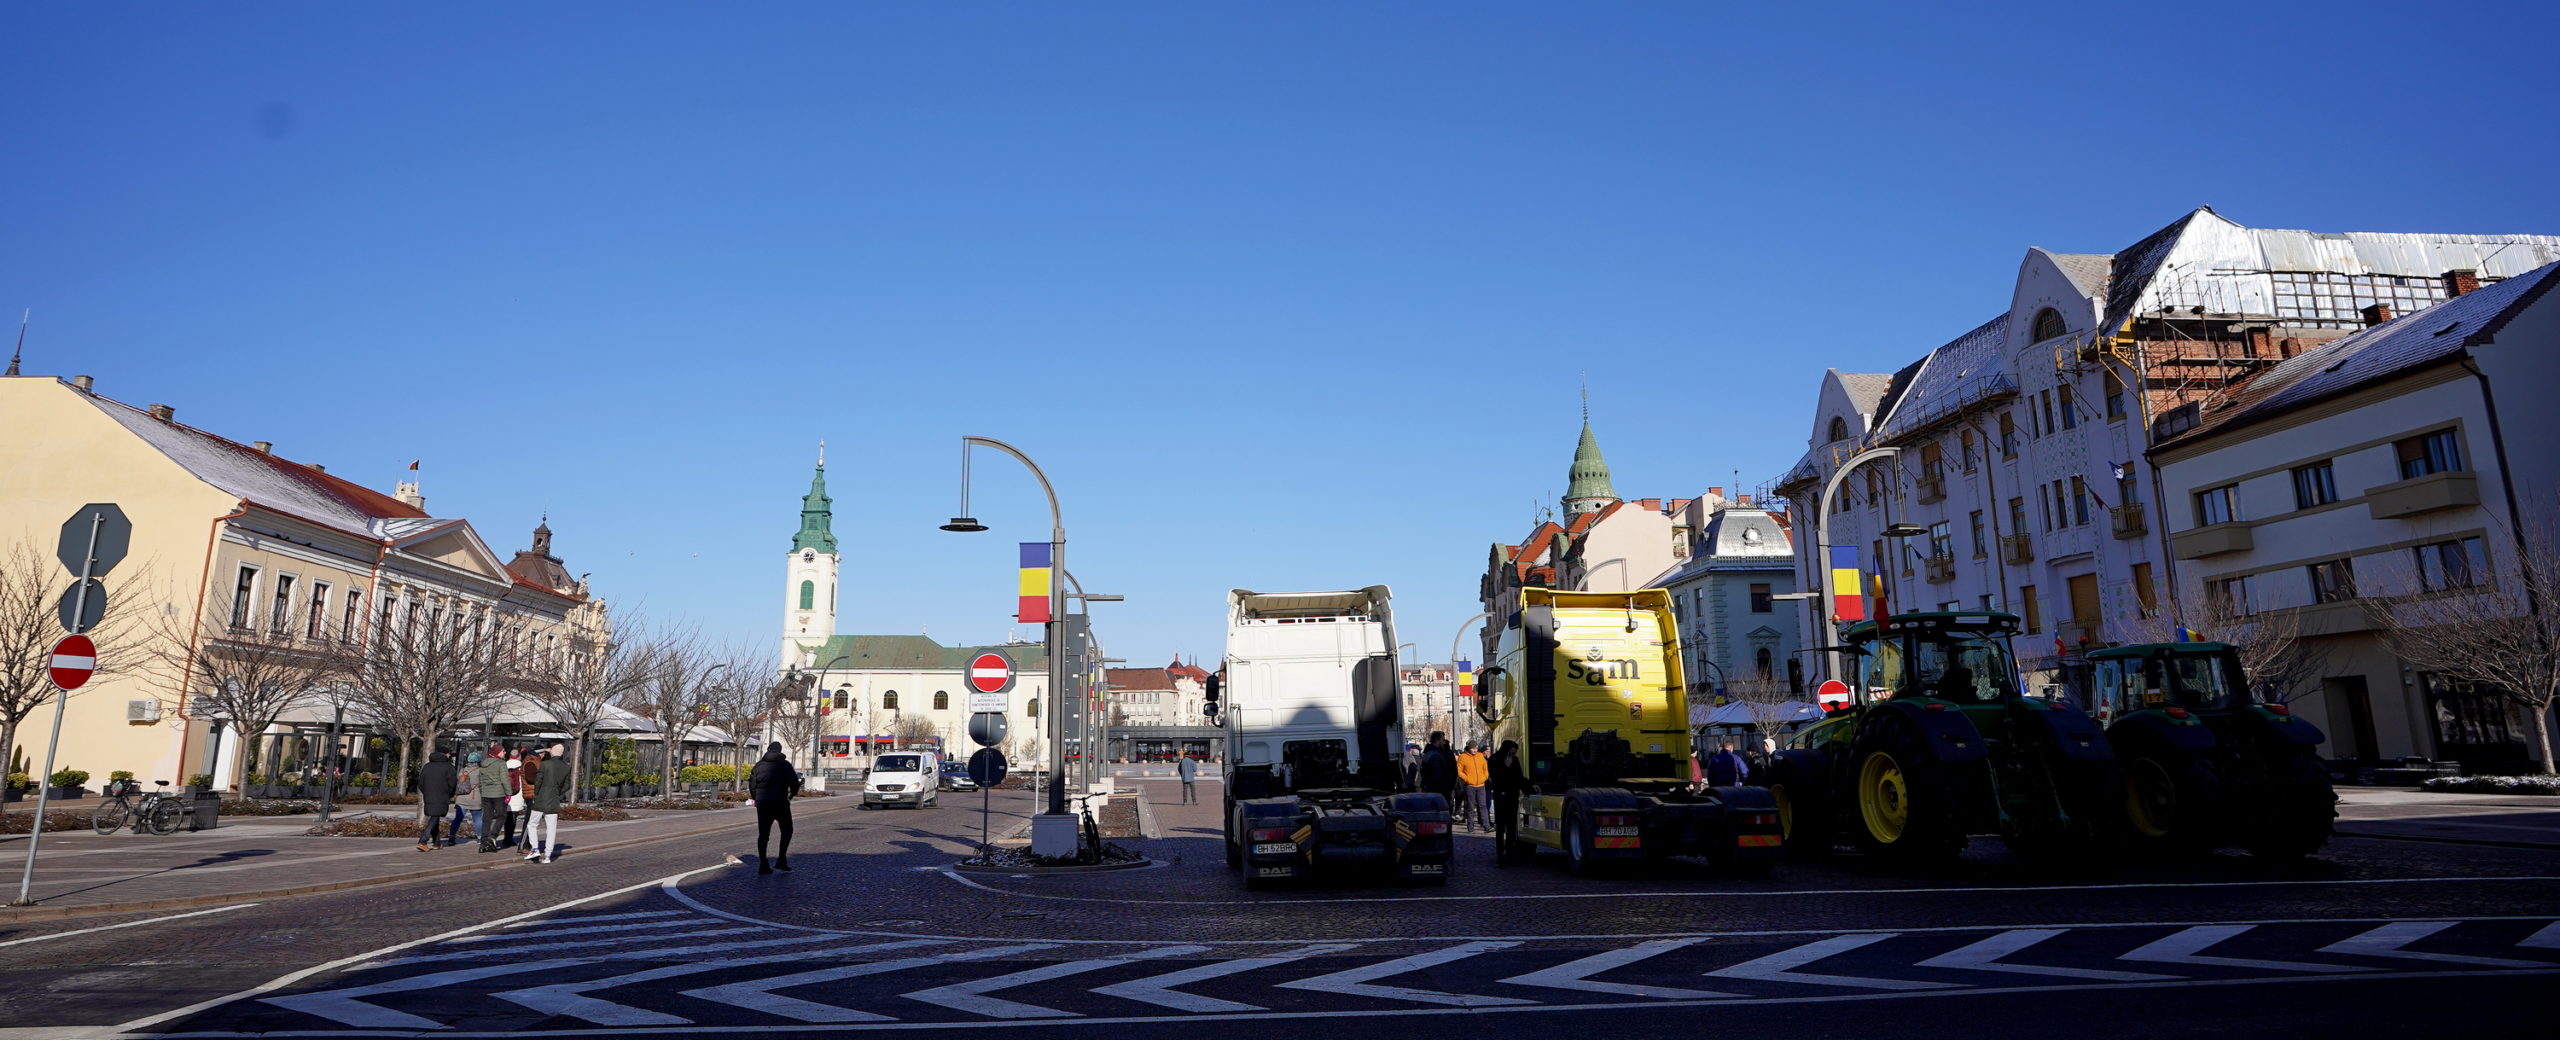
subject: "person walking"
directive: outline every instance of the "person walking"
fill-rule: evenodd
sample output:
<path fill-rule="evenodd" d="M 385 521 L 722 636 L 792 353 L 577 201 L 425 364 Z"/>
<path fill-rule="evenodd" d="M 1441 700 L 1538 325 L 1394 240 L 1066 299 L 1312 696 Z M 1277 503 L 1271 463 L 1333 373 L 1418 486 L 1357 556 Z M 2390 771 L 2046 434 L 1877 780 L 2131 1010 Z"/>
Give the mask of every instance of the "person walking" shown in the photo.
<path fill-rule="evenodd" d="M 756 809 L 759 874 L 791 871 L 788 856 L 793 830 L 791 800 L 801 789 L 803 777 L 785 758 L 782 744 L 777 741 L 770 744 L 749 774 L 749 795 Z M 775 859 L 767 860 L 768 842 L 777 825 L 780 833 L 779 855 Z"/>
<path fill-rule="evenodd" d="M 1445 732 L 1433 731 L 1423 752 L 1419 772 L 1419 790 L 1441 795 L 1453 814 L 1457 811 L 1456 793 L 1457 777 L 1455 757 L 1451 750 Z"/>
<path fill-rule="evenodd" d="M 1489 828 L 1489 815 L 1486 785 L 1489 773 L 1487 758 L 1480 746 L 1472 743 L 1456 758 L 1457 778 L 1463 792 L 1463 816 L 1475 830 L 1484 830 Z"/>
<path fill-rule="evenodd" d="M 507 815 L 505 836 L 500 846 L 511 850 L 527 845 L 527 835 L 519 828 L 526 810 L 527 777 L 524 771 L 525 755 L 523 749 L 508 749 L 505 765 L 505 782 L 508 794 L 505 804 Z"/>
<path fill-rule="evenodd" d="M 480 804 L 477 831 L 479 851 L 485 853 L 497 851 L 501 847 L 496 840 L 497 824 L 507 815 L 508 773 L 504 747 L 493 743 L 475 771 L 475 788 Z"/>
<path fill-rule="evenodd" d="M 1422 754 L 1421 746 L 1408 741 L 1399 765 L 1400 791 L 1415 791 L 1420 789 L 1420 765 Z"/>
<path fill-rule="evenodd" d="M 1197 804 L 1197 797 L 1195 785 L 1198 769 L 1196 761 L 1187 754 L 1178 759 L 1177 773 L 1181 783 L 1182 797 L 1182 804 Z"/>
<path fill-rule="evenodd" d="M 1750 775 L 1750 766 L 1736 750 L 1731 739 L 1721 742 L 1719 750 L 1712 755 L 1706 764 L 1706 779 L 1710 786 L 1737 786 L 1743 784 Z"/>
<path fill-rule="evenodd" d="M 420 797 L 422 830 L 416 848 L 421 852 L 433 851 L 438 847 L 435 840 L 438 825 L 451 805 L 457 785 L 458 772 L 447 752 L 439 750 L 431 754 L 428 763 L 419 770 L 417 784 Z"/>
<path fill-rule="evenodd" d="M 443 845 L 447 847 L 458 844 L 460 829 L 466 818 L 474 822 L 475 838 L 484 825 L 480 817 L 476 773 L 483 760 L 483 754 L 474 749 L 457 769 L 450 792 L 452 811 Z"/>
<path fill-rule="evenodd" d="M 1489 764 L 1489 782 L 1493 804 L 1493 824 L 1496 864 L 1502 866 L 1510 865 L 1520 797 L 1526 787 L 1527 782 L 1516 740 L 1505 740 L 1491 758 Z"/>
<path fill-rule="evenodd" d="M 565 745 L 554 744 L 538 756 L 528 759 L 527 770 L 531 772 L 527 801 L 529 814 L 525 832 L 527 846 L 526 861 L 553 862 L 556 855 L 559 817 L 569 789 L 571 764 L 565 759 Z"/>

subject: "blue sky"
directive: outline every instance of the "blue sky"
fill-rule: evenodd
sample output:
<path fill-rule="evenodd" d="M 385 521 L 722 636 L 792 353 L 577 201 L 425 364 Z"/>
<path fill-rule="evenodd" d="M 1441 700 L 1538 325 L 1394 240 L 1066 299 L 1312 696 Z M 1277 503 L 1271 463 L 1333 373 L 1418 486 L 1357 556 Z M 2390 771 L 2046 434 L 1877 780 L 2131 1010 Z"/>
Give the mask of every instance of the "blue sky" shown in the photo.
<path fill-rule="evenodd" d="M 1394 586 L 1404 636 L 1434 658 L 1469 613 L 1488 543 L 1517 539 L 1565 485 L 1582 379 L 1621 495 L 1670 497 L 1771 479 L 1800 453 L 1822 369 L 1890 371 L 2001 309 L 2023 250 L 2115 251 L 2202 203 L 2246 225 L 2333 230 L 2560 233 L 2552 12 L 2537 5 L 2246 5 L 1166 4 L 15 4 L 0 9 L 0 309 L 33 308 L 28 371 L 93 374 L 110 397 L 178 405 L 181 419 L 385 489 L 417 458 L 433 512 L 468 517 L 504 553 L 548 510 L 561 553 L 626 609 L 768 646 L 782 618 L 782 560 L 821 437 L 846 550 L 841 630 L 998 641 L 1012 629 L 1012 542 L 1046 536 L 1036 485 L 1007 461 L 981 456 L 974 509 L 994 534 L 935 532 L 956 504 L 958 437 L 992 435 L 1024 447 L 1060 486 L 1076 574 L 1128 602 L 1095 608 L 1110 652 L 1140 663 L 1218 655 L 1223 590 Z"/>

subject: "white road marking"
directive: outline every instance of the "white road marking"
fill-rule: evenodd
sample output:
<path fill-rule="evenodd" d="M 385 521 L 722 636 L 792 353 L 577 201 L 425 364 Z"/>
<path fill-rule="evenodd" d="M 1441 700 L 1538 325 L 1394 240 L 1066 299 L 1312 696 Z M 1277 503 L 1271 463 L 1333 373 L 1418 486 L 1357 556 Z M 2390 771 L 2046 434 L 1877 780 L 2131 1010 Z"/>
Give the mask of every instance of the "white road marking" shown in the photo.
<path fill-rule="evenodd" d="M 698 927 L 701 922 L 654 920 L 616 924 L 561 928 L 545 928 L 539 932 L 530 934 L 542 937 L 651 929 Z M 530 925 L 540 927 L 541 921 L 511 926 L 509 931 L 467 937 L 454 940 L 444 945 L 453 946 L 499 940 L 524 940 L 527 933 L 519 933 L 512 930 Z"/>
<path fill-rule="evenodd" d="M 261 905 L 257 903 L 244 903 L 203 910 L 63 932 L 6 941 L 0 941 L 0 948 L 142 925 L 163 923 L 181 919 L 227 912 Z"/>
<path fill-rule="evenodd" d="M 600 936 L 555 943 L 542 943 L 504 947 L 501 951 L 506 955 L 562 950 L 585 949 L 639 942 L 670 942 L 752 932 L 758 929 L 745 927 L 728 927 L 700 931 L 614 936 Z M 696 924 L 687 924 L 680 927 L 701 927 Z"/>
<path fill-rule="evenodd" d="M 1176 987 L 1313 957 L 1353 950 L 1359 945 L 1350 942 L 1313 945 L 1287 954 L 1241 958 L 1179 970 L 1171 973 L 1095 988 L 1091 992 L 1198 1013 L 1254 1011 L 1267 1010 L 1259 1006 L 1176 991 Z"/>
<path fill-rule="evenodd" d="M 1370 985 L 1372 981 L 1519 945 L 1511 941 L 1479 941 L 1305 979 L 1279 983 L 1279 987 L 1317 992 L 1429 1003 L 1472 1008 L 1535 1003 L 1518 998 L 1455 993 L 1394 986 Z"/>
<path fill-rule="evenodd" d="M 546 1014 L 581 1019 L 595 1024 L 624 1026 L 688 1024 L 693 1020 L 587 996 L 588 992 L 737 967 L 806 960 L 807 953 L 797 952 L 673 965 L 608 978 L 501 992 L 494 996 Z M 934 940 L 912 940 L 830 952 L 831 956 L 862 954 L 937 944 Z"/>
<path fill-rule="evenodd" d="M 2201 955 L 2201 950 L 2250 930 L 2252 925 L 2201 925 L 2188 928 L 2123 955 L 2117 959 L 2123 960 L 2315 973 L 2354 973 L 2375 970 L 2368 967 Z"/>
<path fill-rule="evenodd" d="M 2517 944 L 2522 947 L 2560 949 L 2560 921 L 2555 921 Z"/>
<path fill-rule="evenodd" d="M 393 993 L 432 989 L 508 974 L 571 967 L 592 962 L 584 958 L 519 961 L 412 976 L 364 986 L 264 998 L 263 1002 L 357 1028 L 442 1030 L 450 1027 L 443 1023 L 365 1002 L 363 998 Z"/>
<path fill-rule="evenodd" d="M 2456 921 L 2411 921 L 2385 924 L 2345 940 L 2320 948 L 2318 952 L 2432 961 L 2507 968 L 2553 967 L 2549 962 L 2405 950 L 2401 946 L 2455 926 Z"/>
<path fill-rule="evenodd" d="M 1706 973 L 1710 976 L 1885 990 L 1907 990 L 1959 988 L 1959 984 L 1901 979 L 1826 975 L 1795 972 L 1791 969 L 1842 953 L 1896 937 L 1899 933 L 1870 933 L 1837 936 Z"/>
<path fill-rule="evenodd" d="M 1989 971 L 2113 981 L 2141 981 L 2175 979 L 2181 976 L 2115 970 L 2001 963 L 1998 959 L 2020 951 L 2031 945 L 2065 933 L 2069 929 L 2015 929 L 1994 935 L 1949 953 L 1916 962 L 1917 966 Z"/>
<path fill-rule="evenodd" d="M 1035 943 L 819 969 L 777 977 L 684 991 L 682 996 L 738 1007 L 804 1023 L 893 1022 L 890 1016 L 778 995 L 775 990 L 958 961 L 978 960 L 1051 948 L 1051 944 Z"/>
<path fill-rule="evenodd" d="M 1700 942 L 1703 938 L 1651 940 L 1628 948 L 1603 952 L 1550 968 L 1501 980 L 1506 984 L 1662 999 L 1714 999 L 1736 997 L 1742 994 L 1705 990 L 1595 981 L 1587 977 Z"/>
<path fill-rule="evenodd" d="M 595 922 L 683 916 L 687 911 L 675 910 L 671 911 L 655 911 L 593 915 L 575 915 L 536 921 L 525 921 L 504 926 L 508 929 L 539 927 L 556 923 L 561 924 L 582 925 Z"/>
<path fill-rule="evenodd" d="M 986 996 L 987 993 L 1143 960 L 1186 955 L 1205 951 L 1208 947 L 1196 945 L 1178 945 L 1131 952 L 1123 955 L 1050 964 L 1001 976 L 904 993 L 903 997 L 992 1018 L 1007 1019 L 1081 1017 L 1078 1013 Z"/>

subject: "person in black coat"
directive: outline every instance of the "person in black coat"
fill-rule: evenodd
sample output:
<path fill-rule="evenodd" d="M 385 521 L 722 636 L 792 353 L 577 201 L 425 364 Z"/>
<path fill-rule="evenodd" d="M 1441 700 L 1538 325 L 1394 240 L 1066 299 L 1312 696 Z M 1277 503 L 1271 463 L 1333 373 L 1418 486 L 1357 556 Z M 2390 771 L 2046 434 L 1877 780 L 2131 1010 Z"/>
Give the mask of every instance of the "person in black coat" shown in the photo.
<path fill-rule="evenodd" d="M 1424 792 L 1440 794 L 1454 807 L 1457 776 L 1455 756 L 1443 731 L 1431 733 L 1419 767 L 1419 789 Z"/>
<path fill-rule="evenodd" d="M 803 780 L 801 774 L 786 760 L 781 743 L 773 741 L 751 771 L 748 781 L 749 795 L 757 814 L 757 842 L 760 874 L 770 874 L 776 870 L 789 871 L 788 852 L 792 835 L 791 799 L 799 793 Z M 779 856 L 769 861 L 767 855 L 769 837 L 778 824 L 780 834 Z"/>
<path fill-rule="evenodd" d="M 1515 840 L 1515 829 L 1521 796 L 1528 786 L 1517 740 L 1504 740 L 1489 762 L 1489 785 L 1494 805 L 1494 835 L 1496 865 L 1508 865 Z"/>
<path fill-rule="evenodd" d="M 417 845 L 418 851 L 433 851 L 437 846 L 434 841 L 434 832 L 438 822 L 450 808 L 457 783 L 457 772 L 448 753 L 436 750 L 418 773 L 417 784 L 420 794 L 422 814 L 422 831 Z"/>

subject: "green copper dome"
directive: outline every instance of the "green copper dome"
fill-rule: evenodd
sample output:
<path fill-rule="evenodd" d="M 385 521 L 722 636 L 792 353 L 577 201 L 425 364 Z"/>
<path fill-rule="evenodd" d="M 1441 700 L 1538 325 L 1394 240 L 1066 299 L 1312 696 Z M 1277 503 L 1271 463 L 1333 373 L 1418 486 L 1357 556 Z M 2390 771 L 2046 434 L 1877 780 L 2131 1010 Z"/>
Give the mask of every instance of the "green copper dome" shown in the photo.
<path fill-rule="evenodd" d="M 808 493 L 804 498 L 801 525 L 793 543 L 792 552 L 810 549 L 832 554 L 837 552 L 837 542 L 831 531 L 831 500 L 825 489 L 823 462 L 818 465 Z"/>
<path fill-rule="evenodd" d="M 1583 427 L 1569 475 L 1569 483 L 1564 499 L 1570 513 L 1576 503 L 1617 501 L 1608 468 L 1587 420 Z"/>

